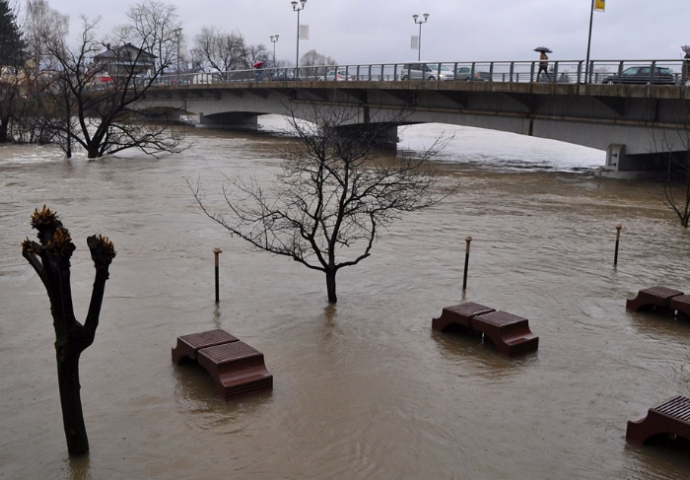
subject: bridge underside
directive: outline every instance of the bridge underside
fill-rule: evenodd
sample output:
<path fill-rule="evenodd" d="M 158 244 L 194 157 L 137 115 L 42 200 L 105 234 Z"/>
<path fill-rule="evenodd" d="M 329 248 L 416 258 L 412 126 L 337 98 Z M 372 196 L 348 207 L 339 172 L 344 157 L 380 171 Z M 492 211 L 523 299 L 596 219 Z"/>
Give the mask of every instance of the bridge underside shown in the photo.
<path fill-rule="evenodd" d="M 306 121 L 314 119 L 314 109 L 348 112 L 349 123 L 360 124 L 396 121 L 401 124 L 441 123 L 491 129 L 562 141 L 607 151 L 606 171 L 617 172 L 643 171 L 657 168 L 656 154 L 687 150 L 686 138 L 690 121 L 690 89 L 672 86 L 654 86 L 498 83 L 488 82 L 352 82 L 247 82 L 225 85 L 190 85 L 150 92 L 143 108 L 150 106 L 175 108 L 194 114 L 199 127 L 216 128 L 256 125 L 258 114 L 291 114 Z M 388 134 L 393 142 L 398 136 L 392 131 Z"/>

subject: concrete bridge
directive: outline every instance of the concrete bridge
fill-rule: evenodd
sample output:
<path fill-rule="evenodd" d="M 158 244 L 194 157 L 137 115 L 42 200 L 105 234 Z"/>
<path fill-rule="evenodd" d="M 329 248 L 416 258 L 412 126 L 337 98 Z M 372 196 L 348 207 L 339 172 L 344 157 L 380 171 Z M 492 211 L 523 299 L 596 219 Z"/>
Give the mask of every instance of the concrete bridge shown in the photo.
<path fill-rule="evenodd" d="M 212 82 L 198 82 L 178 77 L 168 85 L 160 85 L 148 91 L 143 108 L 162 107 L 193 114 L 197 127 L 226 128 L 255 125 L 260 114 L 285 114 L 289 105 L 297 117 L 309 120 L 311 108 L 346 108 L 356 112 L 353 122 L 366 123 L 375 122 L 382 112 L 397 113 L 409 108 L 405 124 L 442 123 L 491 129 L 557 140 L 607 151 L 605 173 L 621 177 L 659 168 L 658 154 L 688 151 L 687 138 L 690 134 L 690 88 L 683 83 L 667 85 L 645 84 L 637 85 L 552 81 L 542 82 L 519 80 L 512 67 L 510 78 L 497 82 L 493 64 L 488 80 L 478 81 L 401 80 L 397 64 L 396 71 L 385 79 L 383 66 L 379 78 L 372 79 L 370 65 L 367 78 L 358 67 L 356 75 L 343 72 L 346 81 L 319 81 L 317 74 L 294 76 L 300 80 L 268 81 L 271 75 L 281 78 L 278 71 L 262 71 L 262 81 L 258 81 L 254 70 Z M 575 79 L 582 79 L 580 63 Z M 398 137 L 394 131 L 389 134 L 394 141 Z M 552 70 L 551 80 L 560 78 Z"/>

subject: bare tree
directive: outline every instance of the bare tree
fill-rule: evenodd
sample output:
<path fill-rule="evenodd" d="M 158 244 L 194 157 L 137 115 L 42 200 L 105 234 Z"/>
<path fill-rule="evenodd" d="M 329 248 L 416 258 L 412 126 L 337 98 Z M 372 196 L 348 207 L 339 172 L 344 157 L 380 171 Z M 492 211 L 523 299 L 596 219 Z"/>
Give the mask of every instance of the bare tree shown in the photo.
<path fill-rule="evenodd" d="M 15 115 L 17 108 L 16 104 L 19 96 L 19 72 L 24 62 L 24 44 L 17 20 L 15 7 L 6 0 L 0 0 L 0 143 L 8 142 L 8 134 L 10 123 Z"/>
<path fill-rule="evenodd" d="M 193 69 L 199 71 L 209 72 L 213 71 L 224 72 L 235 69 L 240 69 L 249 68 L 247 57 L 247 48 L 243 36 L 239 33 L 233 32 L 229 33 L 224 33 L 213 27 L 203 27 L 200 33 L 194 37 L 194 42 L 192 52 L 192 57 Z"/>
<path fill-rule="evenodd" d="M 659 189 L 663 203 L 676 214 L 683 228 L 688 228 L 690 221 L 690 103 L 686 100 L 682 104 L 677 113 L 680 126 L 671 133 L 653 137 L 658 151 L 665 151 L 670 153 L 660 155 L 662 164 L 666 167 L 667 174 Z"/>
<path fill-rule="evenodd" d="M 269 52 L 264 44 L 258 44 L 256 45 L 248 45 L 246 49 L 246 61 L 249 66 L 253 65 L 258 62 L 269 63 Z"/>
<path fill-rule="evenodd" d="M 318 53 L 316 50 L 312 49 L 303 55 L 300 60 L 300 66 L 318 66 L 337 65 L 338 63 L 336 60 L 329 56 Z"/>
<path fill-rule="evenodd" d="M 87 238 L 87 242 L 96 270 L 96 275 L 87 317 L 83 325 L 76 320 L 72 300 L 70 278 L 70 259 L 76 247 L 72 242 L 69 231 L 63 226 L 54 212 L 44 206 L 42 211 L 36 209 L 31 219 L 32 227 L 38 231 L 39 243 L 26 239 L 22 245 L 22 254 L 32 266 L 45 286 L 50 302 L 56 339 L 55 343 L 60 397 L 64 427 L 69 454 L 83 454 L 89 451 L 89 445 L 85 427 L 80 393 L 79 368 L 79 361 L 81 353 L 94 343 L 106 282 L 109 277 L 109 267 L 116 254 L 112 243 L 105 237 L 95 235 Z"/>
<path fill-rule="evenodd" d="M 229 210 L 225 213 L 213 213 L 205 203 L 198 184 L 191 188 L 197 202 L 205 214 L 231 232 L 261 250 L 291 258 L 311 269 L 325 272 L 328 301 L 336 304 L 336 274 L 342 268 L 356 265 L 369 256 L 379 232 L 406 213 L 421 210 L 436 204 L 443 197 L 434 189 L 435 181 L 429 169 L 429 161 L 445 143 L 439 140 L 427 151 L 417 157 L 405 152 L 399 157 L 382 157 L 376 154 L 384 142 L 390 141 L 391 128 L 406 122 L 403 116 L 391 116 L 385 112 L 370 117 L 370 123 L 356 124 L 359 111 L 341 107 L 335 107 L 324 110 L 314 105 L 311 114 L 312 123 L 305 123 L 297 118 L 294 111 L 290 111 L 289 122 L 290 128 L 297 141 L 295 145 L 279 153 L 283 160 L 281 173 L 270 191 L 266 191 L 256 182 L 233 181 L 236 192 L 227 187 L 222 188 Z"/>
<path fill-rule="evenodd" d="M 127 13 L 130 22 L 118 29 L 120 38 L 115 38 L 115 43 L 132 43 L 145 51 L 156 55 L 154 71 L 163 72 L 172 65 L 176 65 L 182 59 L 178 59 L 178 41 L 181 46 L 185 41 L 177 13 L 177 6 L 154 0 L 144 0 L 129 9 Z"/>
<path fill-rule="evenodd" d="M 148 60 L 152 56 L 143 49 L 144 41 L 139 45 L 127 44 L 111 48 L 99 60 L 94 61 L 102 49 L 102 44 L 95 37 L 98 21 L 92 22 L 83 17 L 83 28 L 80 41 L 76 48 L 69 48 L 60 38 L 44 37 L 44 48 L 53 63 L 51 70 L 53 81 L 45 97 L 51 114 L 42 126 L 51 132 L 51 137 L 70 157 L 75 143 L 85 149 L 90 159 L 132 148 L 136 148 L 148 154 L 155 155 L 161 152 L 180 152 L 181 138 L 169 125 L 142 124 L 136 121 L 140 111 L 133 106 L 140 103 L 145 93 L 168 65 L 164 63 L 154 64 Z M 104 75 L 109 69 L 112 76 L 107 84 L 101 83 Z"/>
<path fill-rule="evenodd" d="M 27 0 L 26 5 L 24 24 L 23 30 L 27 47 L 27 57 L 33 60 L 32 65 L 37 71 L 45 67 L 46 61 L 50 61 L 50 57 L 45 53 L 45 42 L 46 38 L 52 38 L 53 43 L 64 43 L 69 31 L 69 17 L 51 8 L 46 0 Z"/>

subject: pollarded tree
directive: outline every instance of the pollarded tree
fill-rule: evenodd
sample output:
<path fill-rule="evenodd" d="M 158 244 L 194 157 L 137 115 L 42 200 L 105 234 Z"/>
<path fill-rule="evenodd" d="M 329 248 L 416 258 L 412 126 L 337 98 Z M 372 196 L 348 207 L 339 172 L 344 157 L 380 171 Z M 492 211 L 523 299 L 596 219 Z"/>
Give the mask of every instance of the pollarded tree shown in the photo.
<path fill-rule="evenodd" d="M 379 232 L 406 213 L 425 209 L 437 203 L 443 197 L 435 187 L 435 180 L 429 169 L 429 161 L 441 148 L 443 142 L 438 141 L 423 154 L 415 156 L 407 153 L 392 158 L 379 156 L 381 144 L 391 141 L 392 128 L 404 122 L 405 117 L 385 118 L 382 112 L 378 121 L 373 114 L 367 124 L 355 124 L 360 112 L 338 107 L 325 110 L 313 105 L 312 124 L 298 120 L 292 111 L 289 117 L 290 128 L 297 141 L 292 147 L 279 152 L 283 160 L 282 169 L 270 191 L 266 191 L 255 182 L 233 181 L 236 192 L 224 187 L 223 191 L 228 213 L 213 213 L 203 200 L 199 185 L 191 187 L 195 198 L 205 214 L 231 232 L 261 250 L 291 258 L 309 268 L 325 273 L 329 303 L 337 303 L 336 274 L 342 268 L 356 265 L 370 255 Z"/>
<path fill-rule="evenodd" d="M 76 320 L 72 301 L 70 277 L 70 259 L 76 247 L 72 242 L 69 231 L 64 227 L 54 212 L 44 206 L 42 211 L 35 210 L 31 220 L 32 227 L 38 231 L 39 243 L 26 239 L 22 245 L 22 253 L 37 273 L 46 288 L 50 302 L 56 339 L 55 343 L 60 397 L 64 427 L 69 454 L 83 454 L 89 451 L 88 438 L 86 432 L 80 395 L 79 362 L 81 353 L 93 343 L 98 325 L 106 281 L 109 277 L 109 267 L 115 255 L 113 244 L 105 237 L 95 235 L 87 238 L 87 242 L 96 270 L 96 275 L 86 322 L 82 324 Z"/>

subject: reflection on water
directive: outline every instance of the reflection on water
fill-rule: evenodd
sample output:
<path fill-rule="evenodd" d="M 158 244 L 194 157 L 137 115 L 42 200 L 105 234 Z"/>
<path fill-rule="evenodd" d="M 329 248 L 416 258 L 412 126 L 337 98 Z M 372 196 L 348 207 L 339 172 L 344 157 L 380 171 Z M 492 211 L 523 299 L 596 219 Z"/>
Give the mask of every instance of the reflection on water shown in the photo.
<path fill-rule="evenodd" d="M 657 449 L 626 446 L 626 422 L 644 415 L 648 408 L 676 394 L 690 395 L 690 327 L 685 323 L 625 312 L 625 301 L 641 289 L 657 284 L 688 291 L 689 238 L 643 183 L 597 179 L 590 173 L 605 162 L 602 152 L 513 135 L 436 125 L 416 126 L 404 130 L 400 148 L 421 149 L 445 130 L 455 136 L 437 163 L 447 184 L 459 183 L 460 189 L 437 208 L 410 215 L 381 234 L 368 260 L 339 272 L 339 304 L 327 306 L 324 274 L 254 250 L 201 215 L 184 180 L 200 178 L 210 204 L 222 208 L 219 192 L 225 176 L 268 182 L 280 170 L 276 152 L 292 140 L 271 134 L 285 124 L 277 117 L 266 118 L 263 132 L 190 132 L 196 146 L 180 155 L 151 159 L 132 152 L 91 162 L 79 155 L 68 163 L 48 147 L 0 147 L 0 339 L 0 414 L 5 433 L 0 440 L 0 478 L 233 478 L 340 479 L 457 478 L 594 479 L 687 479 L 688 459 Z M 83 354 L 81 366 L 82 399 L 91 448 L 88 458 L 67 458 L 57 393 L 50 311 L 43 286 L 21 256 L 20 243 L 31 232 L 29 221 L 33 209 L 45 203 L 58 212 L 78 245 L 71 262 L 75 308 L 82 319 L 88 307 L 94 269 L 84 239 L 95 232 L 110 236 L 118 253 L 112 267 L 95 344 Z M 243 396 L 226 403 L 217 396 L 210 376 L 198 365 L 172 366 L 169 355 L 177 336 L 221 327 L 263 352 L 274 381 L 274 391 Z M 467 300 L 529 318 L 531 330 L 540 337 L 539 352 L 509 360 L 476 338 L 431 333 L 431 319 L 447 306 Z M 220 305 L 214 303 L 213 247 L 222 247 Z M 467 292 L 461 291 L 465 236 L 473 236 Z M 617 269 L 612 266 L 616 223 L 624 224 Z"/>

